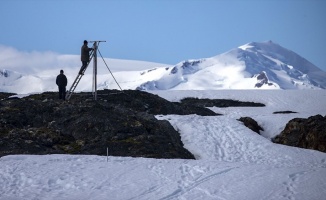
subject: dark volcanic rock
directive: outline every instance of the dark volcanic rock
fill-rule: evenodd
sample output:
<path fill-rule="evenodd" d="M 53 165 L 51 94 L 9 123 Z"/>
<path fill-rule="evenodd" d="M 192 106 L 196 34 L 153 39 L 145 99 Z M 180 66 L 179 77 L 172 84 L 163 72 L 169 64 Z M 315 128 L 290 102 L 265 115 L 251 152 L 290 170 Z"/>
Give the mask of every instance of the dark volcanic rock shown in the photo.
<path fill-rule="evenodd" d="M 257 78 L 257 84 L 256 82 L 255 87 L 260 88 L 264 85 L 270 85 L 268 86 L 274 85 L 273 83 L 269 82 L 268 76 L 267 75 L 265 71 L 260 72 L 259 74 L 257 74 L 253 76 Z"/>
<path fill-rule="evenodd" d="M 132 109 L 136 111 L 145 112 L 156 115 L 161 114 L 165 115 L 168 114 L 175 114 L 182 115 L 195 114 L 203 116 L 214 116 L 219 115 L 209 109 L 200 106 L 189 104 L 183 104 L 175 102 L 170 102 L 156 95 L 149 93 L 136 90 L 127 90 L 123 92 L 112 91 L 108 90 L 104 90 L 99 93 L 100 98 L 104 98 L 108 100 L 106 101 L 111 104 L 117 104 L 122 106 L 128 108 Z"/>
<path fill-rule="evenodd" d="M 13 95 L 17 95 L 13 93 L 4 93 L 0 92 L 0 100 L 6 99 L 7 98 Z"/>
<path fill-rule="evenodd" d="M 265 105 L 261 103 L 249 102 L 243 102 L 235 100 L 227 99 L 207 99 L 189 98 L 185 98 L 181 100 L 181 103 L 184 105 L 189 105 L 201 107 L 243 107 L 264 107 Z"/>
<path fill-rule="evenodd" d="M 242 117 L 239 119 L 238 120 L 244 123 L 244 125 L 253 131 L 259 134 L 260 134 L 260 131 L 264 131 L 264 129 L 258 125 L 258 124 L 255 120 L 250 117 Z"/>
<path fill-rule="evenodd" d="M 175 158 L 194 159 L 193 155 L 183 147 L 179 133 L 167 121 L 155 119 L 155 115 L 164 114 L 175 114 L 182 115 L 195 114 L 205 116 L 214 116 L 219 115 L 204 107 L 215 106 L 264 106 L 250 102 L 245 105 L 241 102 L 229 100 L 200 100 L 177 103 L 168 101 L 156 95 L 142 91 L 132 90 L 123 91 L 109 90 L 98 91 L 98 100 L 94 101 L 91 93 L 75 93 L 68 102 L 59 101 L 57 92 L 48 92 L 32 95 L 22 98 L 8 98 L 11 94 L 2 94 L 0 102 L 0 156 L 15 154 L 51 154 L 56 153 L 105 155 L 108 147 L 109 155 L 118 156 L 146 157 L 157 158 Z"/>
<path fill-rule="evenodd" d="M 275 114 L 289 114 L 296 113 L 298 112 L 290 111 L 276 111 L 272 113 Z"/>
<path fill-rule="evenodd" d="M 312 116 L 307 119 L 301 118 L 297 118 L 290 120 L 287 124 L 285 128 L 280 135 L 276 136 L 272 141 L 276 143 L 308 149 L 312 149 L 317 150 L 322 152 L 326 152 L 326 116 L 324 117 L 320 115 L 315 115 L 317 116 Z"/>
<path fill-rule="evenodd" d="M 148 157 L 155 158 L 175 158 L 194 159 L 193 155 L 183 147 L 179 133 L 171 126 L 169 122 L 156 119 L 154 115 L 159 114 L 179 114 L 218 115 L 207 108 L 199 107 L 170 102 L 156 95 L 139 91 L 126 91 L 122 92 L 110 90 L 98 91 L 98 101 L 93 101 L 91 93 L 82 93 L 74 94 L 69 102 L 64 102 L 58 99 L 57 93 L 48 92 L 29 96 L 21 99 L 6 99 L 0 101 L 0 156 L 12 154 L 48 154 L 53 153 L 86 154 L 106 155 L 107 147 L 109 151 L 109 155 L 118 156 Z"/>

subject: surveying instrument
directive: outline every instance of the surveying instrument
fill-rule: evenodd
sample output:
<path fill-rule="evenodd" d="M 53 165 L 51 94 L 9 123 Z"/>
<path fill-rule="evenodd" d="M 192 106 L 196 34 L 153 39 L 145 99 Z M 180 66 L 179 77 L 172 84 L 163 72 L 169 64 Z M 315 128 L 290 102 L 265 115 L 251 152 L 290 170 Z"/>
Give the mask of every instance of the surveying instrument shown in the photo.
<path fill-rule="evenodd" d="M 91 62 L 92 58 L 93 60 L 93 79 L 92 92 L 94 100 L 97 100 L 97 52 L 99 53 L 103 60 L 106 66 L 107 67 L 118 86 L 119 86 L 120 90 L 122 90 L 105 61 L 103 57 L 98 48 L 100 42 L 107 42 L 105 41 L 89 41 L 89 42 L 93 43 L 93 49 L 90 53 L 90 58 L 86 66 L 83 67 L 80 71 L 77 76 L 66 95 L 66 100 L 68 100 L 71 98 L 72 94 L 76 88 L 81 79 L 84 74 L 84 73 Z"/>

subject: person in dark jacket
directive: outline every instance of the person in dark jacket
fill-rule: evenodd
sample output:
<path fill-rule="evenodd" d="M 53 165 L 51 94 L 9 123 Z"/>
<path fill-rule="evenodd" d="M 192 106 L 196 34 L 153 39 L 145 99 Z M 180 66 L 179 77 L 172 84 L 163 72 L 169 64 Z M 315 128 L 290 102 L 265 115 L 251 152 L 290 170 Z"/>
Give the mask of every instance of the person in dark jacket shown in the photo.
<path fill-rule="evenodd" d="M 66 93 L 67 79 L 65 75 L 64 76 L 64 71 L 62 70 L 60 70 L 60 74 L 57 76 L 56 81 L 57 86 L 58 84 L 59 92 L 59 99 L 61 99 L 65 100 Z"/>
<path fill-rule="evenodd" d="M 87 46 L 88 44 L 87 40 L 84 40 L 84 43 L 82 47 L 81 48 L 81 56 L 82 66 L 79 73 L 80 74 L 84 75 L 83 74 L 84 69 L 86 68 L 90 58 L 90 51 L 94 50 L 92 49 L 94 48 L 90 48 Z"/>

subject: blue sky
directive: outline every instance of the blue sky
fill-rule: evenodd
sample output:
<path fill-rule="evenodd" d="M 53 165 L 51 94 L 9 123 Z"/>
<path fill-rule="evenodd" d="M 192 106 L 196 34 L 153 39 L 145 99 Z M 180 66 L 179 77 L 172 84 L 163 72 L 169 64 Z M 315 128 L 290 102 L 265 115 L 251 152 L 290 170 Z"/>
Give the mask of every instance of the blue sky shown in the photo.
<path fill-rule="evenodd" d="M 83 40 L 108 40 L 99 46 L 103 57 L 149 61 L 170 64 L 176 64 L 182 60 L 210 57 L 223 53 L 231 49 L 253 41 L 260 42 L 271 40 L 276 43 L 299 54 L 326 72 L 326 58 L 325 54 L 326 46 L 326 0 L 320 0 L 86 0 L 0 0 L 0 7 L 0 45 L 10 46 L 22 51 L 52 51 L 61 54 L 79 54 Z"/>

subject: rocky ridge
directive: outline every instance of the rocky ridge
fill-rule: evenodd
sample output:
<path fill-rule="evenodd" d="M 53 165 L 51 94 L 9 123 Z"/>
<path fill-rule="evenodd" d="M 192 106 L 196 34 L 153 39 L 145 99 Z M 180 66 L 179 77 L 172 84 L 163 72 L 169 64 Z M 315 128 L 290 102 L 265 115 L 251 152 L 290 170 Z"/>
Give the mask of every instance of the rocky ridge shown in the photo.
<path fill-rule="evenodd" d="M 184 114 L 215 115 L 217 114 L 208 109 L 204 108 L 184 106 L 179 103 L 172 103 L 160 97 L 145 92 L 135 91 L 126 91 L 122 92 L 105 90 L 99 92 L 97 101 L 92 100 L 92 93 L 83 93 L 75 94 L 68 103 L 57 99 L 57 93 L 46 92 L 42 94 L 32 95 L 22 98 L 12 98 L 6 99 L 4 93 L 0 102 L 0 113 L 1 117 L 0 122 L 0 156 L 11 154 L 51 154 L 55 153 L 86 154 L 106 155 L 108 147 L 108 155 L 119 156 L 148 157 L 157 158 L 177 158 L 194 159 L 194 156 L 184 148 L 179 134 L 167 121 L 157 120 L 154 115 L 159 114 Z"/>

